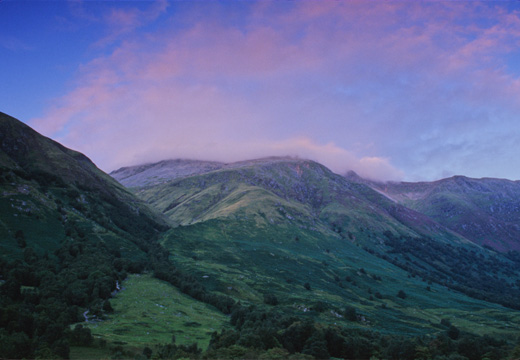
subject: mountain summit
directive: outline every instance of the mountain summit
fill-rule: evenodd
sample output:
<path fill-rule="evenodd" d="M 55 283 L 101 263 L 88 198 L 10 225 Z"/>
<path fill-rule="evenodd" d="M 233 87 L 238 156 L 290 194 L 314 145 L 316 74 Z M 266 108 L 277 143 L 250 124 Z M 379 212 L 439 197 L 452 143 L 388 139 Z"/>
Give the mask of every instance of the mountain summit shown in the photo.
<path fill-rule="evenodd" d="M 286 157 L 268 157 L 264 158 L 228 163 L 209 161 L 182 159 L 176 159 L 168 160 L 136 166 L 124 167 L 110 173 L 111 176 L 127 187 L 139 187 L 155 185 L 173 180 L 179 178 L 202 174 L 221 169 L 233 169 L 255 165 L 274 163 L 288 161 L 300 161 L 296 158 Z"/>

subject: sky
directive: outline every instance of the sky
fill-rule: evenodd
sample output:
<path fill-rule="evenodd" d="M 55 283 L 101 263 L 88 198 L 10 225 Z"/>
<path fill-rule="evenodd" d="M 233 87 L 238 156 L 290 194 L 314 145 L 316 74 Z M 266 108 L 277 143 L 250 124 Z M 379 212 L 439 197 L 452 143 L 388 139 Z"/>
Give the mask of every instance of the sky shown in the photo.
<path fill-rule="evenodd" d="M 0 110 L 30 125 L 40 133 L 85 154 L 107 173 L 120 167 L 175 158 L 184 158 L 230 162 L 269 156 L 294 156 L 318 161 L 339 174 L 352 169 L 363 177 L 381 180 L 430 181 L 455 175 L 520 179 L 520 2 L 516 1 L 180 1 L 88 1 L 0 0 Z"/>

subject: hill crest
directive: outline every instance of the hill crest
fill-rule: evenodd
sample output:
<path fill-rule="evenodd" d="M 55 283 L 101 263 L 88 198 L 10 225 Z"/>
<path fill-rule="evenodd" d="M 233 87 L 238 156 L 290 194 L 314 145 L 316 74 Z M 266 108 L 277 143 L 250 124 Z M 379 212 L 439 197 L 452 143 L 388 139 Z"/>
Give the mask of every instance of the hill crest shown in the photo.
<path fill-rule="evenodd" d="M 111 172 L 110 175 L 126 187 L 140 187 L 157 185 L 163 183 L 180 178 L 203 174 L 223 169 L 235 169 L 253 166 L 270 165 L 280 163 L 295 163 L 312 162 L 311 160 L 307 160 L 291 157 L 276 157 L 268 157 L 228 163 L 223 162 L 199 160 L 187 159 L 173 159 L 133 166 L 123 167 Z"/>

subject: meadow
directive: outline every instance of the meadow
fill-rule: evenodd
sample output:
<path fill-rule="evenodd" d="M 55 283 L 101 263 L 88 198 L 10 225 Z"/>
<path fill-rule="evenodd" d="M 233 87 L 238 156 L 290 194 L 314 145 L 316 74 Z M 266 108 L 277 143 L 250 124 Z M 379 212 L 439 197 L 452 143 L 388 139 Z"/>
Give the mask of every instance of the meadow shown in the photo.
<path fill-rule="evenodd" d="M 167 344 L 172 342 L 172 336 L 176 337 L 174 342 L 179 345 L 197 343 L 199 347 L 206 350 L 213 332 L 229 326 L 227 317 L 209 305 L 199 302 L 182 293 L 178 289 L 163 281 L 153 278 L 150 274 L 131 275 L 122 284 L 122 290 L 110 300 L 114 311 L 106 320 L 83 324 L 90 329 L 95 339 L 104 340 L 109 344 L 127 345 L 132 347 L 143 348 L 147 346 L 152 347 L 156 344 Z"/>

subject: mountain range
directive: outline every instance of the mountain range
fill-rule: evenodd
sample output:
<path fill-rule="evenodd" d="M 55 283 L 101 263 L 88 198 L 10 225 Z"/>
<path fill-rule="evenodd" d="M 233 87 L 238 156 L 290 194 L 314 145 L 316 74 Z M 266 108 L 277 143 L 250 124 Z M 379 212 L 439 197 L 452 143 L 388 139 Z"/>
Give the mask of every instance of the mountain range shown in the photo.
<path fill-rule="evenodd" d="M 479 245 L 488 247 L 501 252 L 520 249 L 520 181 L 488 178 L 478 179 L 456 176 L 432 182 L 380 182 L 363 179 L 353 172 L 349 172 L 344 176 L 347 182 L 363 185 L 383 195 L 402 211 L 411 212 L 407 216 L 422 221 L 434 220 L 437 232 L 442 226 L 451 230 L 458 235 Z M 160 185 L 179 179 L 202 175 L 220 170 L 248 169 L 264 167 L 273 167 L 280 164 L 293 167 L 299 171 L 312 165 L 313 162 L 294 158 L 276 157 L 229 163 L 177 159 L 139 166 L 122 168 L 109 174 L 126 187 L 138 189 L 139 194 L 158 209 L 167 213 L 176 207 L 174 202 L 166 205 L 167 209 L 157 202 L 149 198 L 150 188 L 158 189 Z M 392 206 L 380 196 L 377 200 L 378 205 Z M 344 194 L 335 194 L 331 196 L 338 199 L 345 198 Z M 320 175 L 325 173 L 329 176 L 331 172 L 322 167 Z M 317 195 L 316 189 L 310 188 L 306 190 Z M 272 183 L 271 187 L 275 186 L 280 188 L 279 184 Z M 282 194 L 286 199 L 288 194 Z"/>
<path fill-rule="evenodd" d="M 209 344 L 203 356 L 220 358 L 274 356 L 363 358 L 373 356 L 389 358 L 419 358 L 419 348 L 441 359 L 456 354 L 475 359 L 493 351 L 500 357 L 512 353 L 520 319 L 520 248 L 519 233 L 520 182 L 496 179 L 472 179 L 459 176 L 432 182 L 383 183 L 364 179 L 351 172 L 342 176 L 313 161 L 288 157 L 275 157 L 230 163 L 178 159 L 122 168 L 106 175 L 85 156 L 44 137 L 11 116 L 0 114 L 0 272 L 0 344 L 8 358 L 47 356 L 67 357 L 95 347 L 101 356 L 137 356 L 135 350 L 147 356 L 152 351 L 162 357 L 201 357 L 201 349 L 174 342 L 168 345 L 135 339 L 140 331 L 156 329 L 147 320 L 152 309 L 141 309 L 135 324 L 124 327 L 124 308 L 138 300 L 125 298 L 131 290 L 118 292 L 120 285 L 140 274 L 146 286 L 159 280 L 185 294 L 184 303 L 205 312 L 207 318 L 217 318 L 216 311 L 230 316 L 228 325 L 223 319 L 221 332 L 199 332 L 201 343 Z M 203 321 L 182 321 L 157 313 L 153 321 L 184 337 Z M 153 310 L 166 300 L 155 297 L 149 301 Z M 105 320 L 92 323 L 89 314 Z M 443 348 L 433 344 L 437 341 L 450 345 Z M 479 336 L 497 336 L 496 342 Z"/>
<path fill-rule="evenodd" d="M 236 240 L 229 235 L 230 229 L 237 227 L 237 232 L 248 233 L 248 238 L 258 238 L 261 233 L 264 238 L 283 240 L 278 243 L 285 246 L 291 244 L 291 235 L 281 238 L 280 234 L 302 234 L 298 238 L 312 238 L 306 244 L 321 253 L 329 240 L 338 251 L 354 245 L 383 258 L 387 257 L 389 252 L 395 253 L 394 245 L 398 246 L 401 252 L 409 253 L 392 261 L 419 273 L 454 283 L 457 288 L 467 287 L 469 279 L 474 283 L 471 287 L 488 282 L 468 270 L 481 263 L 480 258 L 498 260 L 495 251 L 477 246 L 480 238 L 463 235 L 472 233 L 463 220 L 472 214 L 467 208 L 465 214 L 454 220 L 450 217 L 433 215 L 443 212 L 435 197 L 440 195 L 460 202 L 473 204 L 473 208 L 493 207 L 486 201 L 490 196 L 489 186 L 474 186 L 481 183 L 488 184 L 489 180 L 469 180 L 457 186 L 440 186 L 436 183 L 397 183 L 383 184 L 364 180 L 351 173 L 347 176 L 341 176 L 312 161 L 292 158 L 266 158 L 229 164 L 223 164 L 184 160 L 166 161 L 141 167 L 127 168 L 112 173 L 122 184 L 133 187 L 135 194 L 168 217 L 176 230 L 170 232 L 174 238 L 211 223 L 213 228 L 227 229 L 221 234 L 212 234 L 211 243 L 215 247 L 217 237 L 222 236 L 229 240 Z M 445 269 L 446 263 L 439 265 L 439 258 L 428 259 L 421 252 L 434 252 L 432 245 L 424 245 L 425 249 L 414 249 L 409 247 L 428 242 L 446 253 L 468 252 L 476 255 L 462 280 L 455 280 L 454 274 L 461 271 L 462 263 L 453 259 L 449 269 Z M 506 185 L 517 184 L 501 180 L 494 180 L 494 197 L 498 199 L 509 198 L 515 204 L 515 189 Z M 502 239 L 500 244 L 508 244 L 506 250 L 515 249 L 514 234 Z M 231 251 L 229 242 L 217 242 L 225 247 L 209 253 L 225 253 Z M 506 207 L 497 199 L 495 204 L 496 212 Z M 248 257 L 236 261 L 242 267 L 247 267 Z M 457 207 L 457 203 L 447 200 L 443 206 Z M 439 181 L 448 184 L 456 182 L 456 178 Z M 520 203 L 520 190 L 516 194 L 516 204 Z M 403 250 L 402 241 L 410 242 Z M 509 216 L 514 224 L 515 212 Z M 414 261 L 406 261 L 411 255 L 415 257 Z M 422 203 L 418 188 L 422 189 Z M 176 243 L 185 245 L 185 239 Z M 503 278 L 504 287 L 509 283 Z M 458 228 L 469 230 L 463 233 Z M 491 295 L 493 290 L 484 291 Z M 485 289 L 479 288 L 481 295 Z M 440 187 L 444 192 L 436 191 Z M 495 250 L 504 250 L 503 246 Z M 301 240 L 298 246 L 303 247 Z"/>

